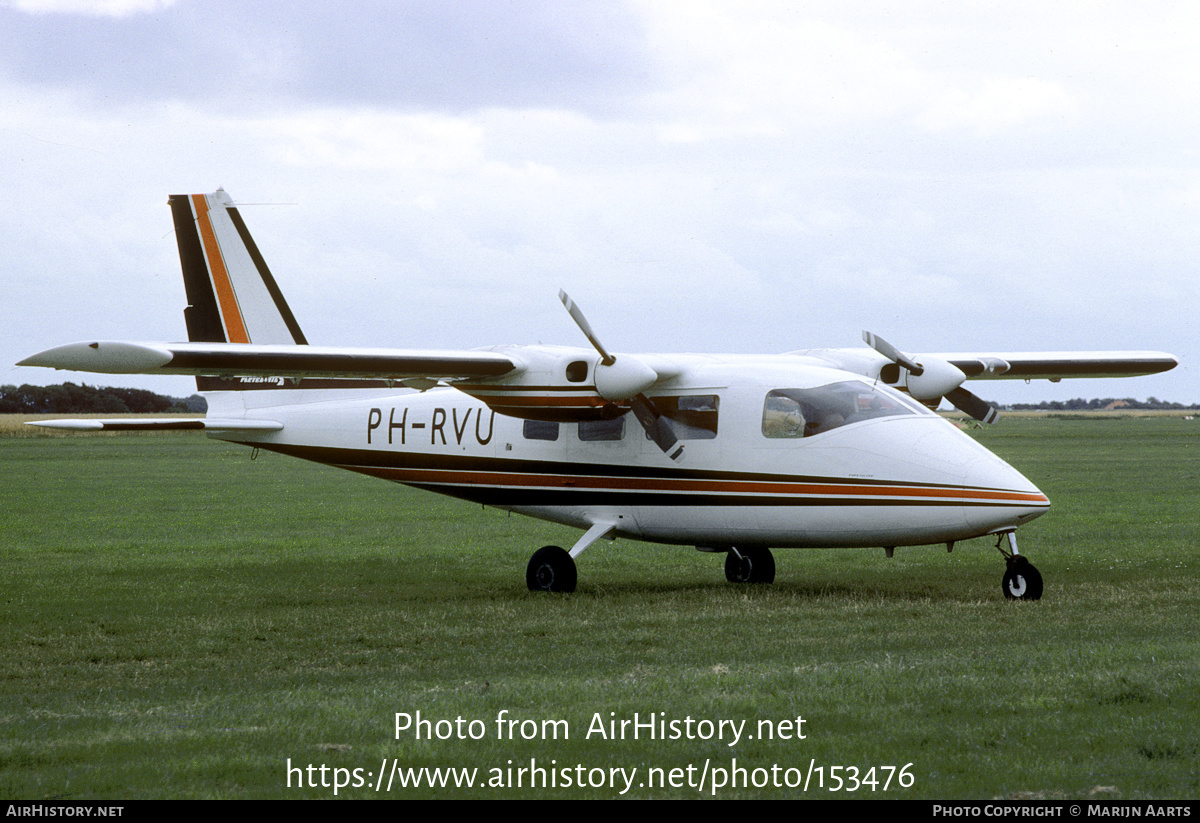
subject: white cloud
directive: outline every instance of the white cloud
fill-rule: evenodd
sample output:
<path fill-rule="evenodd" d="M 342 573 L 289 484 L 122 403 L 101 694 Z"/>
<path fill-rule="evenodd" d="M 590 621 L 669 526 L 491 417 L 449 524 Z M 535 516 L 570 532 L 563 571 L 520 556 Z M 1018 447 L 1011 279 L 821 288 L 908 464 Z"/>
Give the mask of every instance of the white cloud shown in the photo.
<path fill-rule="evenodd" d="M 934 132 L 946 132 L 961 129 L 969 131 L 978 137 L 993 137 L 1018 130 L 1040 132 L 1075 113 L 1076 105 L 1065 88 L 1055 82 L 1032 78 L 989 78 L 973 89 L 951 87 L 938 92 L 915 118 L 918 124 Z"/>

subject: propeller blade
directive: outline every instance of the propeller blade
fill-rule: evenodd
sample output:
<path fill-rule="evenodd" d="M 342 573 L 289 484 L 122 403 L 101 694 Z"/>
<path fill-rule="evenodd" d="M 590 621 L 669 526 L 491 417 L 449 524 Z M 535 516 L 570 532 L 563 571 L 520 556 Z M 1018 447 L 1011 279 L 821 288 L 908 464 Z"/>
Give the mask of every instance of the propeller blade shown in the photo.
<path fill-rule="evenodd" d="M 998 420 L 999 409 L 961 386 L 949 392 L 945 396 L 955 407 L 974 418 L 986 424 L 993 424 Z"/>
<path fill-rule="evenodd" d="M 602 358 L 595 370 L 596 391 L 606 400 L 623 401 L 640 394 L 660 379 L 658 373 L 636 357 L 624 354 L 619 360 L 603 347 L 580 309 L 564 291 L 560 290 L 559 296 L 572 318 Z"/>
<path fill-rule="evenodd" d="M 679 444 L 677 448 L 678 439 L 672 430 L 669 423 L 660 413 L 649 398 L 644 394 L 638 394 L 632 399 L 631 410 L 650 438 L 673 460 L 678 460 L 682 457 L 684 446 Z"/>
<path fill-rule="evenodd" d="M 615 362 L 615 357 L 608 353 L 596 336 L 580 309 L 569 297 L 564 290 L 560 290 L 559 296 L 568 312 L 577 325 L 601 356 L 603 365 L 608 366 Z"/>
<path fill-rule="evenodd" d="M 919 376 L 924 372 L 924 368 L 882 338 L 868 331 L 863 331 L 863 340 L 879 353 L 908 370 L 914 376 Z"/>

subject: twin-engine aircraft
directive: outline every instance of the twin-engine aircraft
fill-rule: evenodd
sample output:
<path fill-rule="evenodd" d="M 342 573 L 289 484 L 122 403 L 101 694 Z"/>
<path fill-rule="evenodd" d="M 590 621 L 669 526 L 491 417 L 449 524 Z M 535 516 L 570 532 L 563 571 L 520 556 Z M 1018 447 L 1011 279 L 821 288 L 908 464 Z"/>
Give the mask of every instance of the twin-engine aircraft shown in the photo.
<path fill-rule="evenodd" d="M 151 343 L 92 340 L 57 347 L 25 359 L 20 365 L 115 374 L 194 375 L 210 406 L 206 419 L 60 420 L 35 424 L 70 429 L 205 429 L 214 437 L 334 466 L 583 529 L 571 550 L 549 545 L 534 552 L 525 574 L 529 590 L 571 593 L 577 582 L 576 557 L 601 539 L 622 537 L 725 553 L 725 576 L 733 583 L 771 583 L 776 575 L 772 548 L 881 547 L 939 544 L 992 535 L 1007 562 L 1001 586 L 1006 598 L 1036 600 L 1042 595 L 1042 576 L 1017 549 L 1016 529 L 1048 511 L 1049 499 L 1017 471 L 933 411 L 943 398 L 979 421 L 994 422 L 997 409 L 963 387 L 965 380 L 1132 376 L 1163 372 L 1177 365 L 1175 357 L 1159 352 L 906 354 L 872 333 L 863 334 L 869 348 L 804 350 L 772 355 L 630 354 L 609 351 L 565 292 L 559 298 L 592 347 L 508 345 L 465 351 L 310 346 L 228 194 L 170 196 L 187 297 L 187 343 Z"/>

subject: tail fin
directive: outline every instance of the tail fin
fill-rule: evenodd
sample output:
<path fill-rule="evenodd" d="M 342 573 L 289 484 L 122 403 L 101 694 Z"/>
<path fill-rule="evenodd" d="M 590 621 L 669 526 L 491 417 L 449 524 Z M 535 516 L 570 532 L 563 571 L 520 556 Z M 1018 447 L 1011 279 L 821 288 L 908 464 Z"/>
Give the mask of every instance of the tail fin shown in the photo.
<path fill-rule="evenodd" d="M 170 195 L 169 202 L 172 212 L 188 303 L 185 314 L 189 340 L 195 342 L 278 344 L 307 345 L 306 339 L 228 193 L 220 189 L 212 194 Z M 203 391 L 243 388 L 240 380 L 197 377 L 198 388 Z"/>
<path fill-rule="evenodd" d="M 222 189 L 212 194 L 172 195 L 168 199 L 172 210 L 188 302 L 185 315 L 190 341 L 271 344 L 307 344 L 306 339 L 231 199 Z"/>

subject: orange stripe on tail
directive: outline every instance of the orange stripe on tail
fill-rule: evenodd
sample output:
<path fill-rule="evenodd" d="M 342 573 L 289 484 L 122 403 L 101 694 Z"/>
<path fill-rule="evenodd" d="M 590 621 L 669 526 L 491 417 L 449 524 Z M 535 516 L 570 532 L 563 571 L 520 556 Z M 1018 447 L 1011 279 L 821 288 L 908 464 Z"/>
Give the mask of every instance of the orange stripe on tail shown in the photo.
<path fill-rule="evenodd" d="M 228 341 L 235 343 L 249 343 L 250 341 L 231 281 L 225 266 L 211 221 L 207 201 L 204 195 L 192 195 L 200 235 L 208 261 L 214 288 L 222 316 Z"/>

